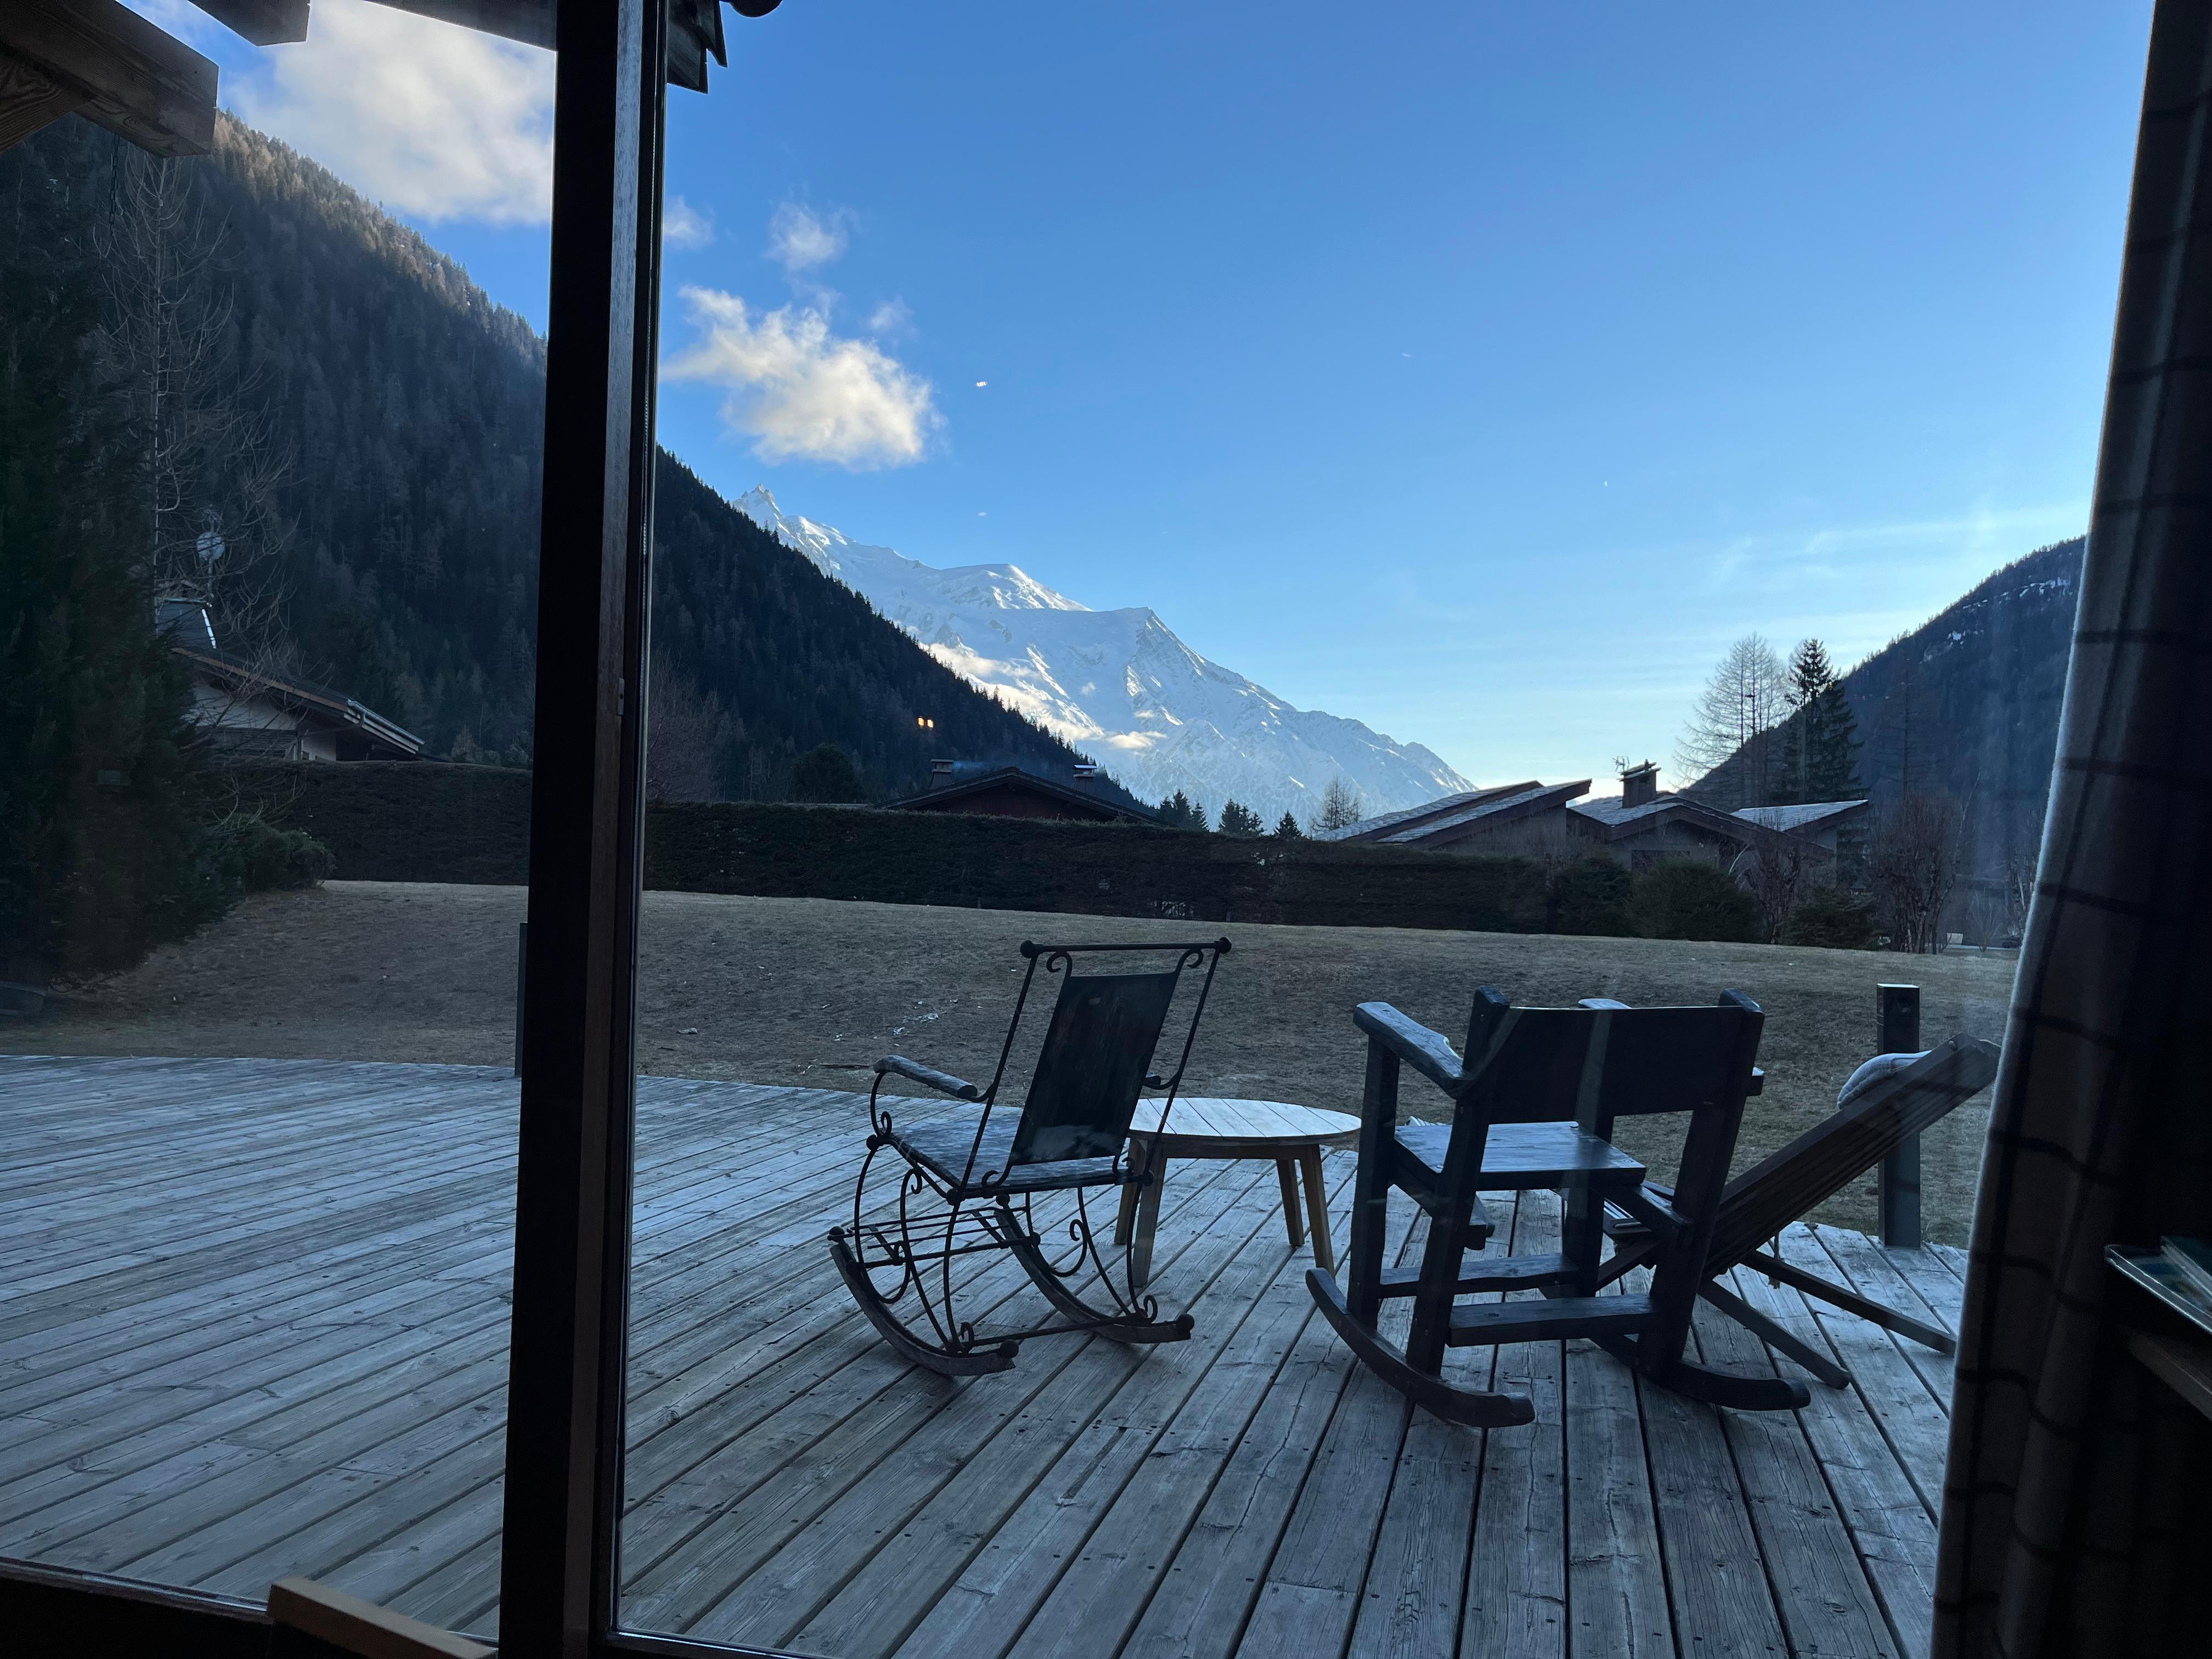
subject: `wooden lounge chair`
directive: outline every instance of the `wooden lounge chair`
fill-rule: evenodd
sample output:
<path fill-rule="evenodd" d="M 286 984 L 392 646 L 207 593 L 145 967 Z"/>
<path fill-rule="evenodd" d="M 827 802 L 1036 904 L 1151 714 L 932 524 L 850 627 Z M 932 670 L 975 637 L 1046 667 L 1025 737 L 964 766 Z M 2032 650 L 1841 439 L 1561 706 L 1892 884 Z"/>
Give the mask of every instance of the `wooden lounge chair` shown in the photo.
<path fill-rule="evenodd" d="M 1085 1331 L 1129 1344 L 1188 1339 L 1190 1316 L 1162 1322 L 1155 1298 L 1140 1295 L 1125 1254 L 1119 1287 L 1101 1254 L 1085 1203 L 1086 1192 L 1142 1182 L 1126 1159 L 1129 1127 L 1143 1089 L 1165 1091 L 1157 1116 L 1164 1124 L 1183 1074 L 1218 961 L 1231 947 L 1223 938 L 1208 943 L 1020 946 L 1028 965 L 993 1078 L 981 1087 L 901 1055 L 876 1061 L 866 1154 L 855 1182 L 852 1225 L 830 1231 L 830 1253 L 854 1300 L 887 1341 L 909 1361 L 951 1376 L 1005 1370 L 1028 1337 Z M 970 1254 L 1009 1251 L 1059 1316 L 1041 1324 L 984 1334 L 957 1314 L 955 1267 Z M 997 1099 L 1040 966 L 1060 988 L 1019 1114 L 1000 1111 Z M 895 1123 L 882 1084 L 895 1075 L 981 1109 L 980 1115 Z M 1163 1079 L 1151 1070 L 1183 972 L 1204 966 L 1174 1073 Z M 1066 1257 L 1049 1257 L 1031 1210 L 1036 1194 L 1065 1192 L 1075 1196 Z M 889 1149 L 901 1168 L 888 1216 L 870 1215 L 867 1185 L 878 1153 Z M 1169 963 L 1144 972 L 1076 973 L 1077 957 L 1147 953 Z M 1069 1286 L 1080 1275 L 1097 1282 L 1106 1305 L 1084 1301 Z"/>
<path fill-rule="evenodd" d="M 1691 1316 L 1746 1098 L 1752 1087 L 1764 1014 L 1748 998 L 1731 990 L 1713 1008 L 1513 1008 L 1501 991 L 1486 986 L 1475 997 L 1463 1061 L 1445 1040 L 1383 1003 L 1361 1004 L 1354 1016 L 1369 1042 L 1346 1285 L 1318 1268 L 1308 1272 L 1309 1290 L 1337 1333 L 1370 1370 L 1438 1417 L 1478 1427 L 1533 1421 L 1527 1398 L 1454 1386 L 1440 1375 L 1446 1347 L 1589 1336 L 1656 1382 L 1698 1399 L 1750 1409 L 1782 1409 L 1806 1404 L 1807 1392 L 1794 1382 L 1715 1372 L 1683 1357 Z M 1559 1254 L 1470 1260 L 1492 1235 L 1480 1190 L 1564 1189 L 1570 1196 Z M 1647 1190 L 1643 1167 L 1595 1131 L 1622 1115 L 1686 1111 L 1691 1121 L 1676 1187 L 1663 1199 Z M 1651 1232 L 1651 1285 L 1643 1293 L 1598 1296 L 1604 1210 L 1609 1203 L 1641 1221 Z M 1391 1189 L 1404 1191 L 1428 1214 L 1428 1234 L 1419 1268 L 1391 1270 L 1382 1257 Z M 1454 1102 L 1451 1124 L 1398 1123 L 1398 1083 L 1409 1065 Z M 1412 1297 L 1411 1333 L 1402 1351 L 1381 1334 L 1377 1319 L 1384 1299 Z M 1468 1293 L 1532 1289 L 1546 1298 L 1455 1306 Z"/>
<path fill-rule="evenodd" d="M 1840 1092 L 1837 1111 L 1729 1182 L 1722 1193 L 1700 1296 L 1833 1388 L 1848 1386 L 1851 1378 L 1843 1369 L 1711 1279 L 1747 1264 L 1778 1281 L 1949 1355 L 1956 1347 L 1952 1336 L 1783 1261 L 1766 1246 L 1785 1229 L 1875 1167 L 1890 1153 L 1990 1085 L 1996 1073 L 2001 1047 L 1984 1039 L 1955 1036 L 1923 1054 L 1880 1056 L 1859 1068 Z M 1654 1261 L 1660 1241 L 1625 1206 L 1613 1206 L 1603 1218 L 1615 1249 L 1600 1275 L 1606 1282 Z M 1668 1188 L 1647 1183 L 1646 1195 L 1667 1202 Z M 1601 1108 L 1593 1127 L 1609 1135 L 1612 1124 Z M 1593 1001 L 1585 1006 L 1618 1009 L 1620 1004 Z"/>

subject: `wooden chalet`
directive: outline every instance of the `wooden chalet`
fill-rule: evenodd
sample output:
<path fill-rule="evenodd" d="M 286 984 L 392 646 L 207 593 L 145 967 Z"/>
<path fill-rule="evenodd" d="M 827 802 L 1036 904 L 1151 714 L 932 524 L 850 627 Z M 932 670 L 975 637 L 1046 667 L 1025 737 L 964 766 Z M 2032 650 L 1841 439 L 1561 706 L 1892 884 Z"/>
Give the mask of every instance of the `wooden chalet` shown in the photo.
<path fill-rule="evenodd" d="M 1102 780 L 1097 766 L 1078 763 L 1066 782 L 1019 764 L 969 763 L 941 759 L 933 761 L 929 788 L 892 803 L 897 809 L 974 814 L 1006 817 L 1098 822 L 1155 823 L 1156 814 L 1109 799 L 1101 793 Z"/>
<path fill-rule="evenodd" d="M 345 693 L 221 649 L 204 606 L 189 600 L 167 599 L 157 605 L 158 627 L 191 676 L 192 701 L 188 717 L 210 737 L 225 758 L 323 762 L 412 759 L 420 755 L 423 739 Z"/>

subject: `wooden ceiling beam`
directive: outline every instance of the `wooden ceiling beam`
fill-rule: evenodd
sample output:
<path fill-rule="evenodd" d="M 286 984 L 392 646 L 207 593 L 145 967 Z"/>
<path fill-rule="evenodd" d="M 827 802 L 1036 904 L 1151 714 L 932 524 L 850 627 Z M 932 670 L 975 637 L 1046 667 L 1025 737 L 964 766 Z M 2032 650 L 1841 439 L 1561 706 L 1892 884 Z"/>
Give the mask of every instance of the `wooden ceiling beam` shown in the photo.
<path fill-rule="evenodd" d="M 217 76 L 216 65 L 113 0 L 7 0 L 0 8 L 0 52 L 82 100 L 79 112 L 154 154 L 167 155 L 205 154 L 212 146 Z"/>
<path fill-rule="evenodd" d="M 83 97 L 72 89 L 63 88 L 27 64 L 9 56 L 0 55 L 0 150 L 5 149 L 82 105 Z"/>
<path fill-rule="evenodd" d="M 264 46 L 305 41 L 307 34 L 310 0 L 192 0 L 198 9 L 254 45 Z"/>

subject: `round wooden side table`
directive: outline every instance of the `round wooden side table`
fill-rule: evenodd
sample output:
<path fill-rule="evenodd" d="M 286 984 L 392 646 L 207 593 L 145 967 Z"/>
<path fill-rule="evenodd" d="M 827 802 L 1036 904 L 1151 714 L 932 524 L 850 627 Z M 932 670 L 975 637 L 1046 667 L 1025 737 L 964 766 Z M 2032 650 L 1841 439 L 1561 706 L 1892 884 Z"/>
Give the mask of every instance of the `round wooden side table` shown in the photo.
<path fill-rule="evenodd" d="M 1139 1286 L 1147 1282 L 1161 1194 L 1168 1168 L 1174 1160 L 1268 1159 L 1276 1163 L 1290 1246 L 1295 1250 L 1304 1240 L 1298 1197 L 1298 1175 L 1302 1170 L 1316 1264 L 1334 1273 L 1322 1155 L 1323 1148 L 1353 1145 L 1360 1121 L 1346 1113 L 1263 1100 L 1197 1097 L 1175 1099 L 1167 1114 L 1165 1133 L 1145 1124 L 1158 1125 L 1158 1102 L 1140 1100 L 1130 1137 L 1130 1166 L 1153 1177 L 1147 1184 L 1124 1187 L 1114 1240 L 1132 1249 L 1132 1282 Z"/>

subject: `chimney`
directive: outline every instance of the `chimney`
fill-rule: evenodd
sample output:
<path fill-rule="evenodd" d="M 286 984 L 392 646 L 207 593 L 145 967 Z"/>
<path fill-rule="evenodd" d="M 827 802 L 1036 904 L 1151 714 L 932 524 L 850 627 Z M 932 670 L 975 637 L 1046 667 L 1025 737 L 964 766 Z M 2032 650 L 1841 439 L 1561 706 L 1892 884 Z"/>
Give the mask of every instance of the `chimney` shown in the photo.
<path fill-rule="evenodd" d="M 1657 767 L 1648 760 L 1621 772 L 1622 805 L 1625 810 L 1648 804 L 1655 800 L 1659 792 Z"/>
<path fill-rule="evenodd" d="M 955 762 L 948 757 L 932 760 L 929 788 L 933 791 L 949 787 L 955 781 Z"/>
<path fill-rule="evenodd" d="M 1073 766 L 1074 786 L 1079 791 L 1088 793 L 1097 793 L 1099 787 L 1099 767 L 1094 763 L 1079 762 Z"/>

